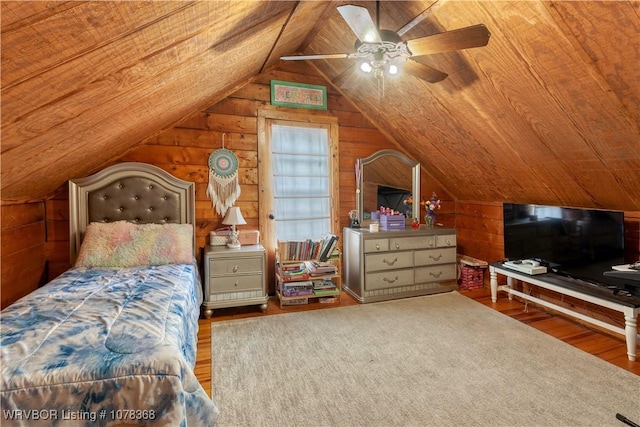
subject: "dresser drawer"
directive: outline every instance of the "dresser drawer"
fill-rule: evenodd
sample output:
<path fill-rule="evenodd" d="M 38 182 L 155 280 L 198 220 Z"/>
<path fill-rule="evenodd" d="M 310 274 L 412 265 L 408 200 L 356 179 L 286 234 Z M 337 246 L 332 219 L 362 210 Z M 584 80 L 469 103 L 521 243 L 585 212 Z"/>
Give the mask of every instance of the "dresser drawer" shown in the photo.
<path fill-rule="evenodd" d="M 446 235 L 439 235 L 435 236 L 436 238 L 436 247 L 440 248 L 441 247 L 445 247 L 456 246 L 456 235 L 454 234 L 448 234 Z"/>
<path fill-rule="evenodd" d="M 414 266 L 422 266 L 438 264 L 452 263 L 456 263 L 457 259 L 457 255 L 455 246 L 450 248 L 438 249 L 422 250 L 414 252 Z"/>
<path fill-rule="evenodd" d="M 238 275 L 218 277 L 211 279 L 210 288 L 210 294 L 213 294 L 227 292 L 236 292 L 252 290 L 262 290 L 263 286 L 262 274 L 256 275 Z"/>
<path fill-rule="evenodd" d="M 388 270 L 402 268 L 413 267 L 413 252 L 409 251 L 405 252 L 389 252 L 378 254 L 369 254 L 365 255 L 365 272 Z"/>
<path fill-rule="evenodd" d="M 401 270 L 395 270 L 382 272 L 370 273 L 365 274 L 365 289 L 368 291 L 380 289 L 384 289 L 396 287 L 413 285 L 414 281 L 414 269 L 403 269 Z"/>
<path fill-rule="evenodd" d="M 210 277 L 222 274 L 231 274 L 235 273 L 239 274 L 243 273 L 262 272 L 263 268 L 263 257 L 248 257 L 246 258 L 224 259 L 225 258 L 214 259 L 210 259 L 209 268 L 210 266 L 209 273 Z"/>
<path fill-rule="evenodd" d="M 389 243 L 388 239 L 368 239 L 364 241 L 364 253 L 388 251 L 389 247 Z"/>
<path fill-rule="evenodd" d="M 442 265 L 423 267 L 417 267 L 415 270 L 415 283 L 425 283 L 437 281 L 442 281 L 455 280 L 457 277 L 457 269 L 456 264 L 446 264 Z"/>
<path fill-rule="evenodd" d="M 395 251 L 398 250 L 407 250 L 429 248 L 435 248 L 435 236 L 431 235 L 426 236 L 402 237 L 389 239 L 389 250 Z"/>

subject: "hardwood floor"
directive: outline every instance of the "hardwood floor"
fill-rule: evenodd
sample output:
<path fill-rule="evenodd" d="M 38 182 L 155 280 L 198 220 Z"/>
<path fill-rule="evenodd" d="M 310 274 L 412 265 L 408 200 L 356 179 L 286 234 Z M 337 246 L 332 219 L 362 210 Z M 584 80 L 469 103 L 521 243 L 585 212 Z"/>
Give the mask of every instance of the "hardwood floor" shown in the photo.
<path fill-rule="evenodd" d="M 525 304 L 516 300 L 509 301 L 504 295 L 499 296 L 497 303 L 491 303 L 489 288 L 482 288 L 474 290 L 459 290 L 460 293 L 500 312 L 563 341 L 612 364 L 640 376 L 640 361 L 629 361 L 626 354 L 626 345 L 623 337 L 606 334 L 592 329 L 567 317 L 551 314 L 535 307 L 530 303 L 525 311 Z M 258 307 L 244 307 L 216 310 L 211 319 L 200 319 L 199 324 L 197 359 L 195 369 L 195 374 L 207 392 L 211 394 L 211 323 L 218 321 L 241 318 L 280 314 L 284 312 L 304 311 L 315 309 L 332 309 L 321 304 L 297 306 L 280 309 L 276 298 L 271 298 L 266 313 L 261 313 Z M 347 294 L 342 294 L 339 306 L 354 305 L 359 304 Z"/>

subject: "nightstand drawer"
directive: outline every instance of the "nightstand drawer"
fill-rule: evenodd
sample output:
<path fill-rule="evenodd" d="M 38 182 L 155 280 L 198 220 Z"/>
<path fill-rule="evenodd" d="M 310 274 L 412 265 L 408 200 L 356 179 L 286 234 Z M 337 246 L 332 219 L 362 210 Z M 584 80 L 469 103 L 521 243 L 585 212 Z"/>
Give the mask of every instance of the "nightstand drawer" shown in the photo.
<path fill-rule="evenodd" d="M 203 305 L 205 318 L 211 318 L 214 309 L 250 305 L 260 305 L 262 312 L 266 311 L 269 298 L 266 287 L 265 256 L 266 252 L 261 245 L 245 245 L 233 250 L 223 246 L 206 246 L 204 254 L 204 298 Z"/>
<path fill-rule="evenodd" d="M 223 259 L 210 259 L 209 270 L 210 277 L 214 277 L 221 274 L 237 274 L 258 272 L 262 272 L 263 268 L 263 257 L 249 257 L 247 258 Z"/>
<path fill-rule="evenodd" d="M 262 290 L 263 286 L 262 274 L 258 275 L 237 275 L 212 278 L 210 285 L 210 293 L 213 294 L 223 292 L 229 292 L 253 290 Z"/>

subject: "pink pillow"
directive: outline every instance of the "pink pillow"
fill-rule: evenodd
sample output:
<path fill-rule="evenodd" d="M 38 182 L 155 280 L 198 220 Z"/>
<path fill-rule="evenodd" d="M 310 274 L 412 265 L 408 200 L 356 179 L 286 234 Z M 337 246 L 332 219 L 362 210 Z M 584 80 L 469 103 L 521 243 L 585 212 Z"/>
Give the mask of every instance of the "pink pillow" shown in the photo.
<path fill-rule="evenodd" d="M 125 221 L 119 221 L 110 223 L 91 223 L 87 227 L 75 267 L 129 267 L 145 265 L 156 265 L 186 263 L 190 263 L 194 260 L 193 251 L 193 226 L 189 224 L 136 224 Z"/>

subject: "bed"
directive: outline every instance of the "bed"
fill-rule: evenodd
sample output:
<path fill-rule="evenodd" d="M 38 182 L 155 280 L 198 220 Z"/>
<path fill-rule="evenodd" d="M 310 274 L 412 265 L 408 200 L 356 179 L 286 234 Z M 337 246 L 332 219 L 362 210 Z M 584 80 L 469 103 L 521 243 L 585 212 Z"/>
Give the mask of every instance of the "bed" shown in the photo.
<path fill-rule="evenodd" d="M 120 163 L 89 177 L 69 182 L 70 227 L 70 256 L 73 267 L 54 280 L 1 311 L 0 335 L 1 409 L 0 425 L 5 426 L 109 426 L 122 425 L 213 426 L 219 411 L 193 374 L 202 290 L 195 257 L 195 192 L 193 183 L 183 181 L 154 166 L 140 163 Z"/>

